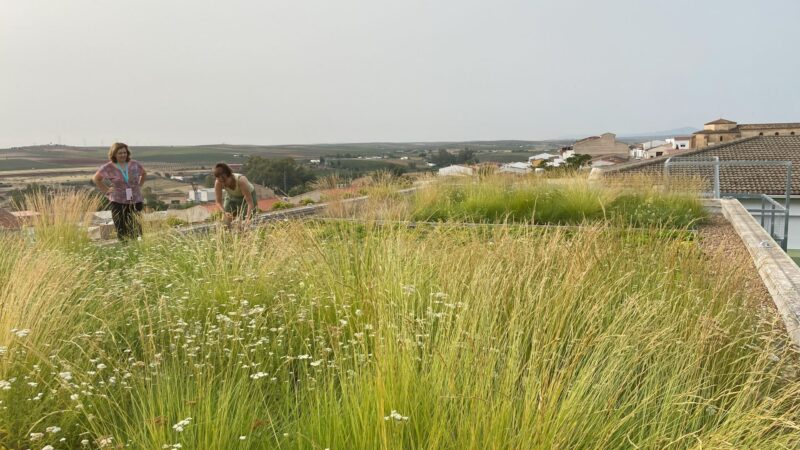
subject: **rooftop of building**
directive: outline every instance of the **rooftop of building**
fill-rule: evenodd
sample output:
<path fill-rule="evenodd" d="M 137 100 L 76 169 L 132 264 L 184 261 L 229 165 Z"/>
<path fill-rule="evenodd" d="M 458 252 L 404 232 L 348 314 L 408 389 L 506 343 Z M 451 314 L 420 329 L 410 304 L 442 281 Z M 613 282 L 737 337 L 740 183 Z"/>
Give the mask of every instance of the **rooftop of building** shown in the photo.
<path fill-rule="evenodd" d="M 734 124 L 738 123 L 736 122 L 721 118 L 718 119 L 707 123 L 704 125 L 709 125 L 728 124 Z"/>
<path fill-rule="evenodd" d="M 793 167 L 800 167 L 800 136 L 754 136 L 700 149 L 684 151 L 680 156 L 705 157 L 718 157 L 722 161 L 790 161 Z M 722 193 L 739 194 L 749 194 L 762 193 L 774 195 L 784 195 L 786 188 L 786 167 L 774 166 L 723 166 L 720 172 L 720 184 Z M 669 155 L 656 158 L 617 165 L 605 170 L 606 173 L 662 173 Z M 681 174 L 704 177 L 710 176 L 710 168 L 701 169 L 699 165 L 692 170 L 684 166 L 681 170 Z M 800 176 L 794 175 L 791 181 L 790 195 L 800 195 Z"/>

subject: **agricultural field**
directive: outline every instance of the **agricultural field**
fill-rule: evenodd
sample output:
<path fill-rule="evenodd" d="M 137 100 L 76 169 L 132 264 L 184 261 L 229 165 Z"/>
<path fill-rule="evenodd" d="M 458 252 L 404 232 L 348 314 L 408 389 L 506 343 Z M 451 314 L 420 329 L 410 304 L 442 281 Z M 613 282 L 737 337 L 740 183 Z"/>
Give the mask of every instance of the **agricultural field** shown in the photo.
<path fill-rule="evenodd" d="M 605 449 L 796 448 L 800 445 L 800 391 L 798 359 L 762 287 L 753 285 L 751 261 L 710 250 L 703 229 L 713 223 L 690 193 L 630 192 L 576 178 L 553 184 L 540 179 L 511 177 L 458 184 L 432 182 L 411 195 L 400 195 L 390 178 L 370 186 L 368 206 L 353 211 L 333 205 L 327 216 L 311 221 L 282 222 L 242 232 L 221 228 L 208 235 L 149 234 L 142 241 L 106 247 L 93 246 L 73 223 L 94 206 L 78 196 L 33 204 L 43 214 L 32 235 L 0 234 L 0 445 L 10 448 L 99 448 L 194 449 L 601 448 Z M 545 222 L 542 207 L 560 211 Z M 519 199 L 534 195 L 533 206 Z"/>
<path fill-rule="evenodd" d="M 275 157 L 288 157 L 296 159 L 339 158 L 355 158 L 362 156 L 404 155 L 412 157 L 442 148 L 469 148 L 475 150 L 481 161 L 495 161 L 500 162 L 526 160 L 528 156 L 548 149 L 557 148 L 564 142 L 556 141 L 488 141 L 484 142 L 383 143 L 320 144 L 306 145 L 230 145 L 226 144 L 183 146 L 144 146 L 130 145 L 134 158 L 140 161 L 153 164 L 177 164 L 189 166 L 209 165 L 221 161 L 232 163 L 243 162 L 250 156 Z M 106 162 L 108 147 L 79 147 L 48 145 L 5 149 L 0 149 L 0 171 L 80 167 L 94 167 Z M 506 151 L 513 150 L 521 153 L 499 153 L 498 150 Z"/>
<path fill-rule="evenodd" d="M 42 161 L 22 158 L 2 158 L 0 161 L 0 170 L 6 171 L 21 170 L 50 169 L 58 167 L 58 164 L 50 163 Z"/>

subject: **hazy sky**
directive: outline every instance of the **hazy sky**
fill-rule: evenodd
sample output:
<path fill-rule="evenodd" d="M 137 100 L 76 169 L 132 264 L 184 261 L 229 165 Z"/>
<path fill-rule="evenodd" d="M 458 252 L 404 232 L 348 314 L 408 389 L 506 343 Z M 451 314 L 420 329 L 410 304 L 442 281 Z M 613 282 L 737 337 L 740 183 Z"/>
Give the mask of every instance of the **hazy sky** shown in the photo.
<path fill-rule="evenodd" d="M 741 122 L 800 121 L 799 0 L 730 1 L 706 0 L 561 0 L 557 1 L 463 0 L 283 0 L 279 1 L 135 0 L 0 0 L 0 147 L 55 142 L 96 145 L 120 140 L 133 144 L 257 143 L 263 144 L 494 139 L 541 139 L 602 133 L 650 131 L 701 125 L 720 116 Z"/>

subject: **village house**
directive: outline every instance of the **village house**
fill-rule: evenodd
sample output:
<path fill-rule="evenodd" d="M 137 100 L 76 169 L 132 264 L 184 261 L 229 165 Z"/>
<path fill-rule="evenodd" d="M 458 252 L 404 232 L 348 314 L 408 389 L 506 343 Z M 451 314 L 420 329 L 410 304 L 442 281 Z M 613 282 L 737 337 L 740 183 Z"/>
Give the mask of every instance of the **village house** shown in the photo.
<path fill-rule="evenodd" d="M 536 155 L 530 156 L 527 163 L 533 167 L 540 167 L 546 162 L 553 159 L 558 157 L 559 155 L 547 153 L 541 153 Z"/>
<path fill-rule="evenodd" d="M 612 154 L 629 155 L 629 146 L 624 143 L 616 141 L 616 135 L 613 133 L 605 133 L 599 136 L 591 136 L 578 141 L 573 144 L 572 148 L 576 154 L 599 155 L 608 155 Z"/>
<path fill-rule="evenodd" d="M 691 149 L 692 136 L 677 136 L 675 137 L 666 139 L 666 143 L 671 144 L 673 149 L 680 150 L 684 150 Z"/>
<path fill-rule="evenodd" d="M 511 162 L 513 163 L 502 164 L 498 172 L 505 173 L 524 174 L 532 172 L 532 167 L 530 163 L 522 162 Z"/>
<path fill-rule="evenodd" d="M 705 124 L 703 130 L 694 133 L 692 137 L 691 148 L 695 149 L 704 148 L 711 145 L 716 145 L 744 138 L 756 136 L 789 136 L 800 135 L 800 123 L 775 123 L 753 124 L 739 124 L 736 122 L 720 118 L 714 121 Z"/>
<path fill-rule="evenodd" d="M 472 176 L 474 172 L 472 168 L 458 165 L 451 165 L 438 170 L 438 176 Z"/>
<path fill-rule="evenodd" d="M 215 190 L 210 188 L 202 188 L 204 189 L 190 190 L 188 193 L 188 200 L 194 202 L 214 202 L 216 198 Z"/>
<path fill-rule="evenodd" d="M 156 198 L 160 201 L 165 203 L 169 205 L 177 205 L 185 203 L 187 201 L 187 197 L 185 192 L 175 191 L 169 191 L 167 192 L 161 192 L 156 194 Z"/>
<path fill-rule="evenodd" d="M 617 155 L 609 155 L 605 156 L 601 156 L 593 158 L 591 162 L 591 167 L 604 167 L 611 166 L 628 162 L 630 159 Z"/>

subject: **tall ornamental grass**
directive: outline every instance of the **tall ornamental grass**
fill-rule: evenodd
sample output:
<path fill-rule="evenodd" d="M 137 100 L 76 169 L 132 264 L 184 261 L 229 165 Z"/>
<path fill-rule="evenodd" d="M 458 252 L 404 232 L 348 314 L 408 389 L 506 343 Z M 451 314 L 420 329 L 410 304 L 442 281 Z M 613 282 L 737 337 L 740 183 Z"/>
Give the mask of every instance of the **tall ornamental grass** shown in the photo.
<path fill-rule="evenodd" d="M 573 225 L 589 222 L 606 221 L 617 225 L 642 227 L 657 226 L 672 228 L 692 227 L 703 221 L 707 215 L 694 194 L 683 191 L 664 192 L 651 186 L 637 189 L 625 188 L 608 188 L 599 183 L 580 178 L 554 180 L 529 177 L 494 176 L 483 180 L 479 183 L 469 180 L 443 181 L 422 189 L 410 199 L 407 216 L 416 221 L 455 221 L 489 223 L 507 222 L 556 225 Z"/>
<path fill-rule="evenodd" d="M 666 236 L 657 228 L 619 230 L 603 224 L 568 230 L 504 226 L 460 228 L 446 224 L 425 229 L 340 222 L 331 224 L 282 223 L 256 232 L 145 239 L 141 244 L 65 251 L 60 247 L 42 248 L 7 236 L 0 257 L 0 444 L 8 448 L 248 448 L 325 449 L 482 448 L 797 448 L 800 444 L 800 387 L 797 361 L 775 312 L 751 297 L 740 274 L 752 268 L 709 259 L 693 242 Z"/>
<path fill-rule="evenodd" d="M 88 227 L 91 222 L 91 215 L 100 207 L 100 198 L 96 195 L 87 195 L 83 192 L 76 190 L 63 190 L 55 192 L 38 191 L 27 195 L 24 200 L 24 206 L 26 210 L 34 213 L 30 220 L 30 224 L 33 231 L 34 239 L 44 247 L 60 247 L 65 248 L 85 246 L 89 242 Z"/>

